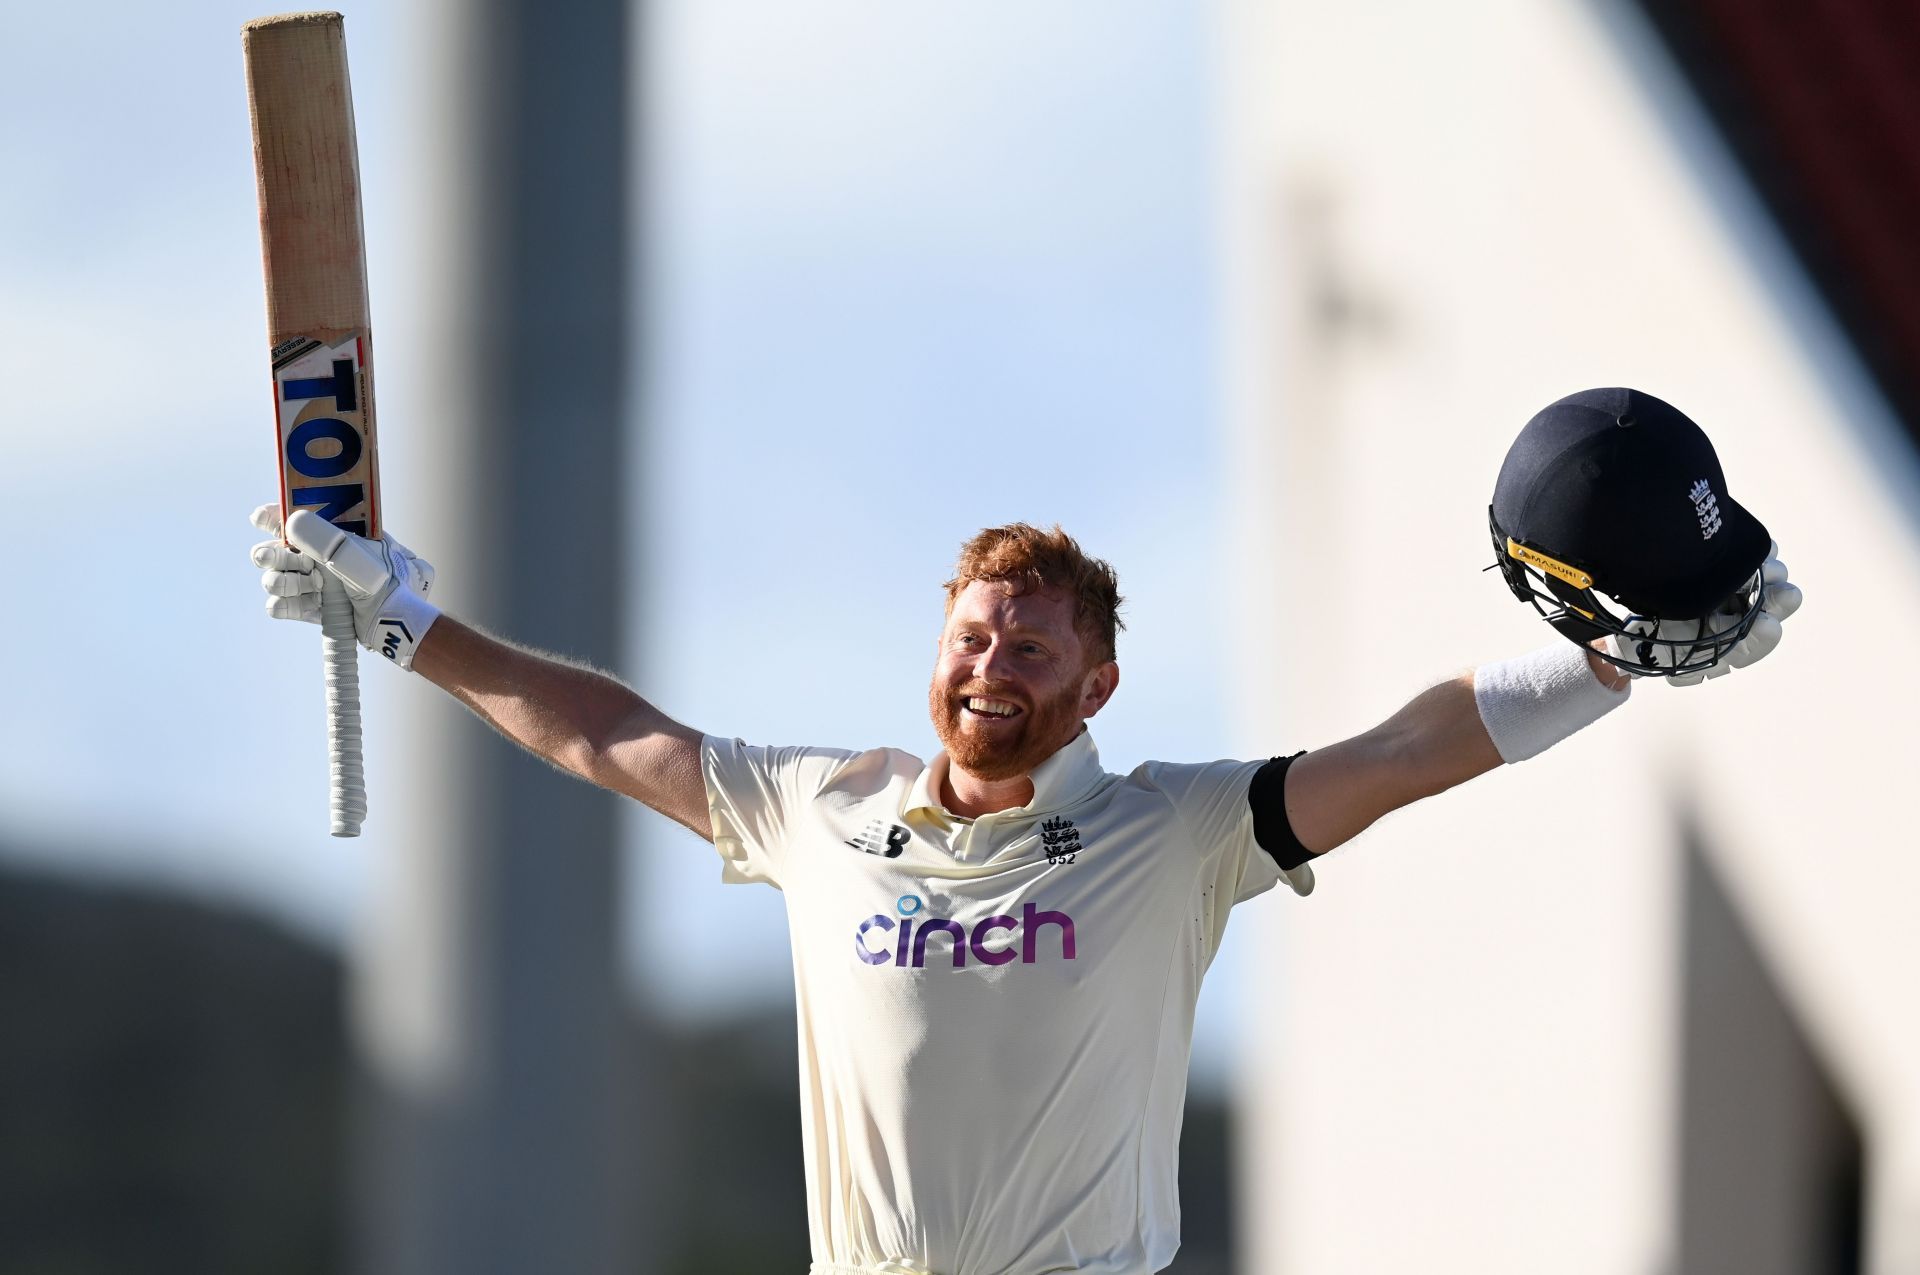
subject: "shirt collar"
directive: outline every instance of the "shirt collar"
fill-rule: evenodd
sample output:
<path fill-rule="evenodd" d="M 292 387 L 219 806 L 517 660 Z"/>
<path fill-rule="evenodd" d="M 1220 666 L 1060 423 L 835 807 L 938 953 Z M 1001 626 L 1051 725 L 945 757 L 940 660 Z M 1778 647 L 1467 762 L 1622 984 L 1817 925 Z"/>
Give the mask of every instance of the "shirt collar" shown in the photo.
<path fill-rule="evenodd" d="M 1028 777 L 1035 791 L 1026 806 L 1012 808 L 1002 814 L 1034 813 L 1068 806 L 1087 793 L 1103 773 L 1090 731 L 1083 728 L 1079 734 L 1036 767 Z M 944 818 L 955 818 L 943 806 L 939 795 L 950 765 L 950 757 L 942 750 L 924 767 L 907 794 L 902 814 L 924 809 Z"/>

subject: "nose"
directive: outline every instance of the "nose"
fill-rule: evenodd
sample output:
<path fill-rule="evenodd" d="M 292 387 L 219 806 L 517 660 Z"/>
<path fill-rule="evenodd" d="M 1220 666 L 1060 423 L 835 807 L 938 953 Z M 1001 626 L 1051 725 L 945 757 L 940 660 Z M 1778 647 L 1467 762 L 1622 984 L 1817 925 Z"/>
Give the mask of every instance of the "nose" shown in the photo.
<path fill-rule="evenodd" d="M 1000 683 L 1011 680 L 1008 675 L 1010 662 L 1001 642 L 996 638 L 975 656 L 973 672 L 977 679 L 991 683 Z"/>

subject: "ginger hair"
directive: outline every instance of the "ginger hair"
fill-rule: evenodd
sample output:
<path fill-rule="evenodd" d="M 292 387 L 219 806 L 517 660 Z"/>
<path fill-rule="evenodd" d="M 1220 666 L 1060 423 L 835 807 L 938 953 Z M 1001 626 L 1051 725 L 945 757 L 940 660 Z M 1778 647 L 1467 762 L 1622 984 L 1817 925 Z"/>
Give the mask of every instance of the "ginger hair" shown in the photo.
<path fill-rule="evenodd" d="M 1118 591 L 1116 573 L 1106 561 L 1089 556 L 1057 523 L 1050 531 L 1023 522 L 983 529 L 963 545 L 951 579 L 944 584 L 949 615 L 959 594 L 972 582 L 1006 583 L 1019 595 L 1050 588 L 1065 594 L 1075 605 L 1075 626 L 1087 648 L 1090 666 L 1115 659 L 1117 633 L 1125 627 L 1118 614 L 1123 600 Z"/>

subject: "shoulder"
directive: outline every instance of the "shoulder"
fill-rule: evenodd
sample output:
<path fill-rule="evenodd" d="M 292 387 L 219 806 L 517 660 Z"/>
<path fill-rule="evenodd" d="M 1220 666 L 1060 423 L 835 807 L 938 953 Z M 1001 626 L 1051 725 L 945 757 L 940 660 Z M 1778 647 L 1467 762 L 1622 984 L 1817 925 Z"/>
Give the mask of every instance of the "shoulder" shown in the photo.
<path fill-rule="evenodd" d="M 1125 778 L 1129 786 L 1160 793 L 1177 804 L 1196 798 L 1208 798 L 1223 793 L 1244 794 L 1254 775 L 1269 759 L 1261 758 L 1252 761 L 1229 759 L 1192 763 L 1157 761 L 1145 761 Z"/>
<path fill-rule="evenodd" d="M 915 755 L 899 749 L 878 748 L 861 751 L 841 750 L 819 750 L 825 753 L 833 753 L 837 759 L 825 779 L 823 788 L 856 797 L 870 796 L 902 782 L 912 783 L 925 768 L 926 763 Z"/>
<path fill-rule="evenodd" d="M 749 744 L 742 739 L 710 735 L 703 737 L 702 752 L 709 771 L 749 769 L 774 777 L 804 777 L 816 791 L 831 787 L 856 790 L 864 786 L 884 787 L 900 775 L 912 780 L 924 767 L 922 760 L 902 750 L 886 748 L 860 750 L 828 746 L 778 746 Z"/>
<path fill-rule="evenodd" d="M 1199 763 L 1145 762 L 1127 777 L 1128 786 L 1164 805 L 1170 819 L 1179 822 L 1198 843 L 1213 844 L 1251 831 L 1249 792 L 1255 775 L 1267 764 L 1267 759 L 1245 760 L 1224 759 Z"/>

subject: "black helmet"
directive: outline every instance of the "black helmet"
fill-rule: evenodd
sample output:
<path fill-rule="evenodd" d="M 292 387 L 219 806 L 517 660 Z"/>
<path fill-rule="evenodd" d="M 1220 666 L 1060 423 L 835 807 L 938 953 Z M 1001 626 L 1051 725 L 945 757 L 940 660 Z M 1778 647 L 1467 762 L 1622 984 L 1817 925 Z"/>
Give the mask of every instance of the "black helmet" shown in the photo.
<path fill-rule="evenodd" d="M 1506 455 L 1488 514 L 1497 563 L 1515 596 L 1533 606 L 1556 630 L 1581 646 L 1601 637 L 1622 638 L 1596 653 L 1634 674 L 1670 676 L 1701 671 L 1719 662 L 1746 636 L 1759 610 L 1758 571 L 1772 544 L 1764 526 L 1731 498 L 1711 443 L 1695 423 L 1666 402 L 1634 389 L 1606 388 L 1580 392 L 1554 402 L 1529 421 Z M 1661 621 L 1698 621 L 1686 638 L 1662 637 Z"/>

